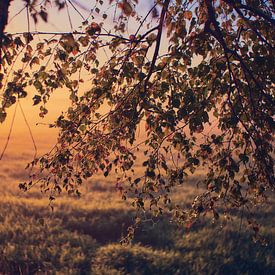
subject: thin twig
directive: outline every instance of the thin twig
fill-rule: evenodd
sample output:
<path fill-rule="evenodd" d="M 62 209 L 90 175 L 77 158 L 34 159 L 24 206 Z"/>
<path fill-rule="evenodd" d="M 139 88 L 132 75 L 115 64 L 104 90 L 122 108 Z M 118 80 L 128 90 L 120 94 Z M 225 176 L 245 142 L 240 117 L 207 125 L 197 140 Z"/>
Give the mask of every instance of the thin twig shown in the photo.
<path fill-rule="evenodd" d="M 17 101 L 17 104 L 16 104 L 12 119 L 11 124 L 7 138 L 4 147 L 0 156 L 0 161 L 1 161 L 4 155 L 10 140 L 10 139 L 14 125 L 14 123 L 16 115 L 18 105 L 19 101 Z"/>
<path fill-rule="evenodd" d="M 33 158 L 35 159 L 37 155 L 37 148 L 35 140 L 30 126 L 25 115 L 24 111 L 20 102 L 19 100 L 18 102 L 22 115 L 24 119 L 24 121 L 29 131 L 30 136 L 33 144 L 34 149 L 35 153 L 34 151 L 34 156 Z"/>
<path fill-rule="evenodd" d="M 27 3 L 26 7 L 27 21 L 27 28 L 29 34 L 30 32 L 30 23 L 29 8 L 29 3 Z"/>
<path fill-rule="evenodd" d="M 57 35 L 55 36 L 61 35 L 59 36 L 71 34 L 74 35 L 84 35 L 87 33 L 83 32 L 76 31 L 70 32 L 52 32 L 38 31 L 34 31 L 29 33 L 32 35 Z M 141 42 L 141 40 L 135 41 L 134 41 L 129 38 L 124 37 L 122 36 L 109 33 L 98 33 L 100 34 L 96 34 L 96 36 L 101 37 L 110 37 L 119 39 L 127 41 L 132 43 L 135 42 Z M 9 33 L 9 35 L 13 36 L 20 35 L 24 35 L 28 33 L 29 32 L 17 32 L 13 33 Z M 156 29 L 155 28 L 149 31 L 150 32 L 151 32 Z M 144 34 L 143 37 L 145 36 Z M 148 35 L 148 32 L 147 33 Z"/>
<path fill-rule="evenodd" d="M 8 24 L 10 24 L 13 20 L 15 18 L 24 11 L 24 9 L 28 7 L 28 4 L 27 4 L 21 9 L 9 20 Z"/>
<path fill-rule="evenodd" d="M 85 21 L 85 18 L 84 17 L 80 12 L 75 6 L 72 2 L 73 1 L 69 0 L 68 1 L 76 12 L 80 15 L 83 20 Z"/>
<path fill-rule="evenodd" d="M 73 26 L 71 18 L 69 11 L 69 7 L 68 6 L 67 1 L 65 1 L 66 8 L 69 21 L 71 29 L 72 32 L 73 30 Z"/>

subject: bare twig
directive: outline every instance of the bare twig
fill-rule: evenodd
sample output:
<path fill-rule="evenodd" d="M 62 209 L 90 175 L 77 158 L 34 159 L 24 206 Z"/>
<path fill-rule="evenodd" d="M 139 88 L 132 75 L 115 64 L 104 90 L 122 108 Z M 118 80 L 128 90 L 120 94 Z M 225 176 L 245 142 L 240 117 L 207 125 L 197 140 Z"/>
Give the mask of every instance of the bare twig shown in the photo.
<path fill-rule="evenodd" d="M 23 118 L 25 123 L 28 129 L 33 145 L 34 149 L 34 156 L 33 158 L 35 159 L 37 155 L 37 148 L 35 140 L 30 126 L 28 122 L 24 111 L 20 102 L 19 100 L 18 102 Z"/>
<path fill-rule="evenodd" d="M 14 125 L 16 115 L 17 111 L 17 109 L 19 101 L 17 101 L 17 104 L 16 104 L 12 119 L 8 135 L 6 141 L 6 142 L 0 156 L 0 161 L 1 161 L 4 155 L 10 140 L 10 139 Z"/>

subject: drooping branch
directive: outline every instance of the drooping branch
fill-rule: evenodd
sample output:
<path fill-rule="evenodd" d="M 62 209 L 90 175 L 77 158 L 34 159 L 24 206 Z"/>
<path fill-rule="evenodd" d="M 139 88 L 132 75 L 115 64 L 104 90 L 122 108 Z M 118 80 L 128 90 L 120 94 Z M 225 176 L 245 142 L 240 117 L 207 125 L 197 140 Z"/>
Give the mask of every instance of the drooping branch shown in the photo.
<path fill-rule="evenodd" d="M 257 35 L 259 39 L 267 45 L 268 45 L 271 50 L 273 50 L 275 49 L 273 45 L 270 43 L 268 41 L 264 36 L 262 36 L 260 32 L 254 27 L 252 22 L 247 18 L 244 15 L 238 6 L 234 5 L 236 4 L 231 2 L 233 1 L 228 1 L 229 4 L 235 9 L 238 14 L 246 23 L 253 32 Z"/>
<path fill-rule="evenodd" d="M 57 32 L 39 31 L 33 31 L 31 32 L 21 32 L 11 33 L 9 34 L 13 36 L 20 35 L 28 35 L 26 34 L 35 35 L 49 35 L 54 36 L 71 35 L 69 34 L 76 35 L 84 35 L 87 33 L 83 32 L 76 31 L 72 32 Z M 101 37 L 106 37 L 115 38 L 130 42 L 132 43 L 134 41 L 129 38 L 123 37 L 124 36 L 108 33 L 99 33 L 94 36 Z"/>
<path fill-rule="evenodd" d="M 273 25 L 274 28 L 275 24 L 275 19 L 271 17 L 261 10 L 251 5 L 239 4 L 239 6 L 240 8 L 251 12 L 255 15 L 265 19 L 268 22 Z M 235 2 L 233 1 L 227 1 L 230 2 Z"/>
<path fill-rule="evenodd" d="M 37 93 L 33 99 L 43 109 L 51 93 L 58 88 L 65 87 L 71 92 L 72 107 L 51 126 L 60 129 L 59 141 L 49 153 L 35 160 L 31 165 L 40 165 L 42 171 L 49 172 L 46 176 L 39 174 L 36 180 L 21 186 L 25 191 L 38 182 L 51 187 L 54 192 L 58 192 L 64 187 L 76 193 L 79 184 L 102 169 L 105 177 L 112 169 L 118 175 L 117 186 L 129 184 L 121 189 L 125 198 L 130 194 L 137 194 L 137 209 L 145 209 L 144 203 L 147 199 L 151 204 L 150 209 L 162 213 L 163 209 L 157 209 L 160 198 L 169 198 L 170 189 L 183 181 L 185 176 L 202 168 L 206 170 L 205 181 L 208 192 L 195 199 L 192 209 L 177 219 L 188 224 L 211 208 L 215 217 L 218 205 L 228 207 L 228 202 L 240 207 L 251 201 L 239 190 L 242 186 L 251 191 L 251 196 L 264 194 L 262 190 L 270 190 L 274 185 L 271 135 L 273 122 L 273 99 L 271 95 L 273 86 L 271 49 L 273 51 L 271 4 L 258 5 L 245 1 L 249 7 L 241 5 L 241 1 L 215 1 L 211 0 L 197 1 L 158 0 L 143 17 L 137 17 L 136 33 L 130 35 L 125 31 L 124 22 L 132 22 L 137 12 L 132 1 L 116 1 L 129 4 L 121 7 L 121 19 L 110 33 L 100 24 L 87 20 L 88 27 L 82 31 L 61 32 L 39 31 L 8 34 L 11 42 L 6 49 L 18 47 L 17 56 L 12 55 L 10 64 L 5 61 L 5 69 L 12 74 L 17 57 L 24 55 L 23 68 L 30 68 L 31 74 L 15 74 L 9 78 L 9 73 L 4 76 L 7 80 L 3 90 L 7 91 L 2 98 L 12 106 L 20 88 L 33 84 Z M 146 152 L 140 175 L 135 180 L 132 174 L 139 147 Z M 28 43 L 28 35 L 58 36 L 58 39 L 50 39 L 33 47 L 38 39 Z M 98 58 L 101 47 L 113 55 L 103 63 Z M 88 87 L 83 96 L 79 90 L 80 84 L 87 80 Z M 146 140 L 139 142 L 141 128 L 145 123 Z M 203 61 L 193 67 L 192 62 L 199 54 Z M 77 13 L 76 0 L 66 0 Z M 106 113 L 101 112 L 101 105 L 109 103 Z M 163 41 L 168 50 L 160 54 Z M 54 58 L 54 64 L 49 71 L 48 65 Z M 152 14 L 156 7 L 160 8 L 160 13 Z M 169 38 L 163 38 L 165 26 Z M 80 76 L 82 69 L 86 70 L 82 80 Z M 244 175 L 240 183 L 240 170 Z M 2 121 L 6 114 L 3 108 Z M 149 21 L 151 14 L 155 21 Z M 194 11 L 197 5 L 199 12 Z"/>

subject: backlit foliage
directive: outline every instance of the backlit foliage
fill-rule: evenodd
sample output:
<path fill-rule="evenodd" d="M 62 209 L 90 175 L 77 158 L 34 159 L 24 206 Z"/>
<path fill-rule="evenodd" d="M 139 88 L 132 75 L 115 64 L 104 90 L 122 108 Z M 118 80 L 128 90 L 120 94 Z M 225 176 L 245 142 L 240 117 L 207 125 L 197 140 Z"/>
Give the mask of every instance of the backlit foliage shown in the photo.
<path fill-rule="evenodd" d="M 0 122 L 6 120 L 6 109 L 27 95 L 26 88 L 32 86 L 37 91 L 33 98 L 34 105 L 40 105 L 40 117 L 47 115 L 47 103 L 52 93 L 60 87 L 69 91 L 71 104 L 66 113 L 61 115 L 51 127 L 56 127 L 60 130 L 57 145 L 47 154 L 34 160 L 31 165 L 39 168 L 39 172 L 32 176 L 29 182 L 21 183 L 20 187 L 25 190 L 38 183 L 44 191 L 49 191 L 51 200 L 64 189 L 71 193 L 78 193 L 78 186 L 85 180 L 100 172 L 113 178 L 124 199 L 133 198 L 133 204 L 139 211 L 150 210 L 157 215 L 167 211 L 172 213 L 176 220 L 189 226 L 201 215 L 209 213 L 218 220 L 220 214 L 228 215 L 233 208 L 248 208 L 262 202 L 274 187 L 272 134 L 274 130 L 274 37 L 275 17 L 273 1 L 254 0 L 240 1 L 226 0 L 222 1 L 164 0 L 152 1 L 150 10 L 140 15 L 140 1 L 128 0 L 112 1 L 90 1 L 94 4 L 90 18 L 84 19 L 80 30 L 68 33 L 51 33 L 27 32 L 23 34 L 6 34 L 3 39 L 1 80 L 2 100 L 0 111 Z M 169 195 L 175 186 L 184 184 L 186 177 L 201 169 L 206 174 L 200 184 L 205 186 L 205 192 L 195 198 L 191 209 L 183 209 L 174 204 Z M 66 8 L 66 1 L 43 1 L 42 9 L 36 7 L 38 1 L 30 1 L 28 8 L 35 21 L 41 19 L 46 21 L 51 11 L 47 8 L 50 2 L 55 2 L 59 9 Z M 135 174 L 135 164 L 141 157 L 143 162 L 142 174 Z M 108 32 L 105 27 L 110 20 L 114 21 L 112 30 Z M 253 230 L 258 233 L 258 226 L 249 218 Z M 128 28 L 136 25 L 136 32 L 129 35 Z M 37 41 L 37 34 L 46 35 L 46 39 Z M 109 58 L 100 58 L 104 50 Z M 85 92 L 80 92 L 80 86 L 85 86 Z M 19 69 L 13 64 L 22 63 Z M 139 137 L 141 131 L 144 141 Z"/>

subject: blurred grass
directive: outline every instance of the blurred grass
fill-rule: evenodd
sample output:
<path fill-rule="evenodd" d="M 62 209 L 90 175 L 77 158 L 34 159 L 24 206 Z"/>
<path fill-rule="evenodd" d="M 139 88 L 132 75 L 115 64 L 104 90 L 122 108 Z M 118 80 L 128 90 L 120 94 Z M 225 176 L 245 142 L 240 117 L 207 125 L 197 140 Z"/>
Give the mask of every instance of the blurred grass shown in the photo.
<path fill-rule="evenodd" d="M 274 256 L 275 252 L 274 241 L 275 232 L 274 225 L 274 200 L 264 207 L 258 210 L 257 217 L 262 226 L 261 231 L 267 241 L 267 245 L 253 242 L 250 233 L 243 226 L 240 231 L 240 218 L 236 217 L 233 221 L 213 223 L 206 218 L 195 225 L 189 232 L 169 222 L 168 218 L 163 217 L 156 221 L 148 219 L 137 231 L 132 245 L 122 247 L 119 243 L 121 236 L 127 232 L 127 227 L 132 224 L 135 213 L 127 202 L 122 201 L 111 182 L 98 176 L 83 189 L 83 196 L 79 199 L 62 196 L 55 202 L 53 212 L 48 205 L 48 198 L 35 189 L 28 193 L 23 193 L 17 189 L 17 183 L 26 176 L 21 168 L 23 160 L 19 160 L 10 165 L 5 164 L 1 167 L 0 180 L 0 186 L 3 191 L 0 196 L 0 274 L 7 274 L 145 274 L 275 274 L 275 267 Z M 190 204 L 192 198 L 198 191 L 195 185 L 196 179 L 191 178 L 189 183 L 178 189 L 173 196 L 178 203 L 186 205 Z"/>

